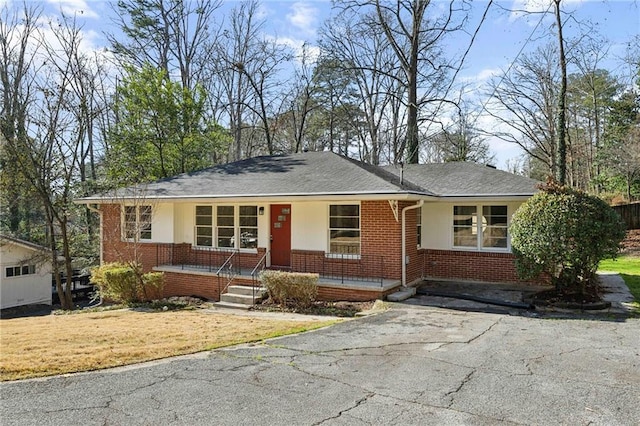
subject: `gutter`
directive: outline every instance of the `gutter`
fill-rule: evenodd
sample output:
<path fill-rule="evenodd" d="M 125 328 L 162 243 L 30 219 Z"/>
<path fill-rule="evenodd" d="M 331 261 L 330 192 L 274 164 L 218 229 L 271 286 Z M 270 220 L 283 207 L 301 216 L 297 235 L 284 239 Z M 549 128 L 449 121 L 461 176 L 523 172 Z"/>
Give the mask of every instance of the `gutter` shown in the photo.
<path fill-rule="evenodd" d="M 403 288 L 407 286 L 406 277 L 406 269 L 407 265 L 406 252 L 406 211 L 416 209 L 422 207 L 424 203 L 424 200 L 420 200 L 417 204 L 406 207 L 402 209 L 402 245 L 402 280 L 401 284 Z"/>

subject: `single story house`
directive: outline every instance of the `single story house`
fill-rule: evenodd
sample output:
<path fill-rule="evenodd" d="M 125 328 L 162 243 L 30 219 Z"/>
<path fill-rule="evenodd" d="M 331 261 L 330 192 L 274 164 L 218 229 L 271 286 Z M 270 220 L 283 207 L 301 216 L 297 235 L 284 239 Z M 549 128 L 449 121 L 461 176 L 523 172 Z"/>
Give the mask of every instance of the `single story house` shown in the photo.
<path fill-rule="evenodd" d="M 0 235 L 0 309 L 4 309 L 33 304 L 52 304 L 52 293 L 51 288 L 52 280 L 50 254 L 48 249 L 39 245 L 26 241 L 8 236 Z"/>
<path fill-rule="evenodd" d="M 101 219 L 101 261 L 108 262 L 125 259 L 137 259 L 145 269 L 165 272 L 165 295 L 195 295 L 218 300 L 229 284 L 253 285 L 261 268 L 320 273 L 319 297 L 328 300 L 370 300 L 386 296 L 401 286 L 411 285 L 425 278 L 498 282 L 517 282 L 508 229 L 510 219 L 520 204 L 536 192 L 537 181 L 478 164 L 454 163 L 378 167 L 349 159 L 331 152 L 307 152 L 298 154 L 259 157 L 243 160 L 79 200 L 99 212 Z"/>

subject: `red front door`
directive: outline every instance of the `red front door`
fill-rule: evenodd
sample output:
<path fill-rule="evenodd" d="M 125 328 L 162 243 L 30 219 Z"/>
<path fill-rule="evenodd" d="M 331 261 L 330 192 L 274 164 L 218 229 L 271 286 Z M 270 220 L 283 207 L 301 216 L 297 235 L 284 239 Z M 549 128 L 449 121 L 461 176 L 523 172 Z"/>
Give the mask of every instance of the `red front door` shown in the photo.
<path fill-rule="evenodd" d="M 271 206 L 270 216 L 271 224 L 271 267 L 283 267 L 287 268 L 291 266 L 290 260 L 291 256 L 291 205 L 277 204 Z"/>

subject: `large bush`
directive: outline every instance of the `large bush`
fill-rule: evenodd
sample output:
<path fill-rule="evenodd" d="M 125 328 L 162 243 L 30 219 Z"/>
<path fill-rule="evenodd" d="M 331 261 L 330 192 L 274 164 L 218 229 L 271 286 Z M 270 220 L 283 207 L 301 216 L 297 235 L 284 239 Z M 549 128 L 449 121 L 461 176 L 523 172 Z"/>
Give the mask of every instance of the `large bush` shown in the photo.
<path fill-rule="evenodd" d="M 141 266 L 137 264 L 121 263 L 108 263 L 92 270 L 91 280 L 98 288 L 101 296 L 107 300 L 124 303 L 132 303 L 151 300 L 160 296 L 164 285 L 164 274 L 161 272 L 153 272 L 143 273 Z"/>
<path fill-rule="evenodd" d="M 260 279 L 273 302 L 285 306 L 292 306 L 296 308 L 306 308 L 312 305 L 316 299 L 318 291 L 317 281 L 319 277 L 318 274 L 302 273 L 294 273 L 278 271 L 266 270 L 260 274 Z"/>
<path fill-rule="evenodd" d="M 510 227 L 512 248 L 516 258 L 516 264 L 519 276 L 524 279 L 532 279 L 546 274 L 559 292 L 563 290 L 582 292 L 593 277 L 600 261 L 606 258 L 613 258 L 618 254 L 621 242 L 625 235 L 625 226 L 618 214 L 601 199 L 573 189 L 548 183 L 536 194 L 523 204 L 515 213 Z"/>

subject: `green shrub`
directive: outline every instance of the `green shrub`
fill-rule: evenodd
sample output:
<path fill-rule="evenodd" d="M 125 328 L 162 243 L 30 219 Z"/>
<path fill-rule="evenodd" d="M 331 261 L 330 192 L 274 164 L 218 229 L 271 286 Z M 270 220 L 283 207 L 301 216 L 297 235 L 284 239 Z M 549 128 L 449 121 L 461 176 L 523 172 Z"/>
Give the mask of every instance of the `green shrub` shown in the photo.
<path fill-rule="evenodd" d="M 513 217 L 510 228 L 512 249 L 516 257 L 516 264 L 519 276 L 524 279 L 533 279 L 546 274 L 558 291 L 563 290 L 582 292 L 595 273 L 600 259 L 613 258 L 618 254 L 621 242 L 625 235 L 625 226 L 618 214 L 601 199 L 576 190 L 548 183 L 538 193 L 522 204 Z"/>
<path fill-rule="evenodd" d="M 155 272 L 143 273 L 142 267 L 137 264 L 120 263 L 116 262 L 102 265 L 92 270 L 91 281 L 97 286 L 102 297 L 107 300 L 128 304 L 150 300 L 161 295 L 164 284 L 164 274 L 161 272 Z"/>
<path fill-rule="evenodd" d="M 302 273 L 296 273 L 266 270 L 260 274 L 260 279 L 267 290 L 269 295 L 273 302 L 285 306 L 290 306 L 303 309 L 311 306 L 316 299 L 318 291 L 317 281 L 319 277 L 318 274 Z"/>

